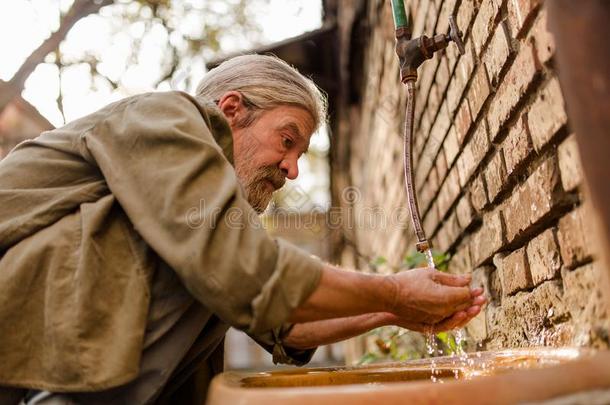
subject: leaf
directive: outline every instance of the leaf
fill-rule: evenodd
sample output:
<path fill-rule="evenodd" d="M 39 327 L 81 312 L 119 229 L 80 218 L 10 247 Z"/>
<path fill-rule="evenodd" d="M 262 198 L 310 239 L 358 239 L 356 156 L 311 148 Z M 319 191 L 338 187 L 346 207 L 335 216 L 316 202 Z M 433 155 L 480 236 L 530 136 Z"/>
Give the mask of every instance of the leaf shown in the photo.
<path fill-rule="evenodd" d="M 381 256 L 376 256 L 371 262 L 372 265 L 378 267 L 376 266 L 381 266 L 387 263 L 387 259 L 385 257 Z"/>
<path fill-rule="evenodd" d="M 379 358 L 376 354 L 371 352 L 367 352 L 361 357 L 357 364 L 360 365 L 370 364 L 371 363 L 379 359 Z"/>

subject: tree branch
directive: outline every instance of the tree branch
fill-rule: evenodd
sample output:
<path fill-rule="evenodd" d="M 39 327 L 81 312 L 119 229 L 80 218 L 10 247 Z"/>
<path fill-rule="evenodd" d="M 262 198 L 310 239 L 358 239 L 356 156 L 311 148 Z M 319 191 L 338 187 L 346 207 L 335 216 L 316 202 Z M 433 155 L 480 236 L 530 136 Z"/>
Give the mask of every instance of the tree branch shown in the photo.
<path fill-rule="evenodd" d="M 34 70 L 38 64 L 42 63 L 47 55 L 57 49 L 71 28 L 81 19 L 91 14 L 96 13 L 103 7 L 114 3 L 114 0 L 75 0 L 72 6 L 62 19 L 58 30 L 53 33 L 36 49 L 31 53 L 12 78 L 8 82 L 0 83 L 0 113 L 9 102 L 23 90 L 25 82 Z"/>

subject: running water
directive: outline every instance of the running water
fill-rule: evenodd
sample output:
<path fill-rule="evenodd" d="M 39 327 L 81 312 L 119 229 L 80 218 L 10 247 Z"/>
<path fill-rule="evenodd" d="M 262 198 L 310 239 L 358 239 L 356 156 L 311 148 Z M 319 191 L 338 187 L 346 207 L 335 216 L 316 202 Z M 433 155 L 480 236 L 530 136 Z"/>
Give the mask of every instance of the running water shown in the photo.
<path fill-rule="evenodd" d="M 458 356 L 458 361 L 459 367 L 454 368 L 454 376 L 457 380 L 460 376 L 460 369 L 465 370 L 470 364 L 471 360 L 463 349 L 463 345 L 465 341 L 464 329 L 457 329 L 453 334 L 456 345 L 455 351 L 451 356 Z M 431 358 L 431 381 L 443 383 L 443 381 L 435 376 L 440 372 L 436 367 L 435 357 L 442 353 L 439 350 L 435 335 L 430 331 L 425 331 L 427 352 Z M 424 253 L 428 267 L 432 268 L 436 268 L 433 256 L 431 249 L 426 249 Z"/>
<path fill-rule="evenodd" d="M 433 255 L 431 249 L 430 250 L 429 248 L 424 251 L 424 255 L 425 255 L 428 267 L 435 268 L 436 268 L 435 265 Z"/>
<path fill-rule="evenodd" d="M 435 357 L 439 354 L 439 350 L 436 338 L 434 333 L 430 330 L 425 332 L 426 342 L 426 346 L 427 352 L 430 357 L 431 378 L 432 382 L 437 382 L 442 383 L 443 381 L 439 378 L 437 378 L 439 371 L 436 366 Z"/>
<path fill-rule="evenodd" d="M 472 359 L 469 359 L 468 354 L 464 351 L 463 346 L 465 340 L 464 329 L 459 329 L 453 332 L 456 345 L 456 350 L 454 354 L 458 356 L 459 362 L 458 360 L 459 368 L 454 369 L 454 376 L 457 380 L 459 377 L 459 369 L 466 370 L 471 364 Z"/>
<path fill-rule="evenodd" d="M 438 371 L 436 367 L 436 363 L 434 359 L 439 353 L 438 345 L 434 334 L 431 330 L 425 331 L 426 343 L 426 348 L 429 355 L 431 359 L 431 380 L 434 382 L 438 382 L 442 383 L 442 380 L 436 377 Z M 435 268 L 434 260 L 431 249 L 426 249 L 424 253 L 428 267 Z"/>

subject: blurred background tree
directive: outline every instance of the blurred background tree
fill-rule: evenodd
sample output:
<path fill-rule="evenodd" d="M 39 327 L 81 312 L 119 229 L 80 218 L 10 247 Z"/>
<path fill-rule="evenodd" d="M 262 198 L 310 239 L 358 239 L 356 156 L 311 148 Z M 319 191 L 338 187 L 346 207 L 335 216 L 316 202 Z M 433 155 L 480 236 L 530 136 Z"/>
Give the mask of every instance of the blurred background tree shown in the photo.
<path fill-rule="evenodd" d="M 206 70 L 205 63 L 222 55 L 253 48 L 318 28 L 321 24 L 321 1 L 303 0 L 11 0 L 10 4 L 3 4 L 0 16 L 0 53 L 3 57 L 0 73 L 0 113 L 16 96 L 21 96 L 37 108 L 40 113 L 54 125 L 58 126 L 94 111 L 109 103 L 124 97 L 148 91 L 184 90 L 191 93 Z M 277 193 L 274 207 L 295 208 L 302 211 L 328 207 L 328 135 L 324 131 L 312 139 L 311 152 L 300 163 L 302 174 L 297 182 L 291 182 L 281 193 Z"/>
<path fill-rule="evenodd" d="M 30 54 L 9 81 L 1 84 L 0 112 L 12 98 L 21 93 L 27 79 L 40 63 L 45 62 L 55 64 L 60 82 L 67 69 L 88 68 L 90 77 L 90 85 L 94 91 L 97 86 L 105 85 L 131 94 L 129 78 L 134 75 L 145 75 L 136 87 L 187 89 L 191 84 L 192 77 L 190 73 L 194 62 L 202 71 L 203 61 L 219 52 L 222 43 L 228 43 L 229 48 L 245 48 L 258 44 L 261 40 L 261 30 L 256 18 L 248 18 L 270 5 L 270 0 L 208 0 L 204 1 L 186 0 L 142 0 L 132 1 L 110 0 L 76 0 L 67 8 L 67 2 L 56 2 L 59 14 L 59 27 Z M 61 85 L 56 100 L 64 122 L 63 89 Z M 87 29 L 77 26 L 78 22 L 90 16 Z M 84 40 L 88 46 L 73 45 Z M 33 7 L 41 2 L 31 1 Z"/>

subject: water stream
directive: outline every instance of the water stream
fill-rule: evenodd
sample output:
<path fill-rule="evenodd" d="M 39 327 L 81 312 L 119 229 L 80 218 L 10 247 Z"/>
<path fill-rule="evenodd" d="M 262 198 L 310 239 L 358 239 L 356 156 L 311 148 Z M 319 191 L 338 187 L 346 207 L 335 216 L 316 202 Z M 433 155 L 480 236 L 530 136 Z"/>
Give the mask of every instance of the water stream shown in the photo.
<path fill-rule="evenodd" d="M 472 360 L 463 349 L 463 345 L 465 342 L 465 335 L 463 329 L 458 329 L 452 332 L 456 347 L 455 351 L 451 356 L 457 356 L 459 360 L 458 362 L 459 366 L 454 369 L 454 375 L 457 380 L 460 376 L 460 368 L 463 369 L 467 368 Z M 431 359 L 431 380 L 434 382 L 443 382 L 437 377 L 438 371 L 434 357 L 443 355 L 444 353 L 439 348 L 435 334 L 430 331 L 425 332 L 426 342 L 426 350 Z M 431 249 L 426 249 L 424 253 L 428 267 L 432 268 L 436 268 L 433 256 Z"/>

